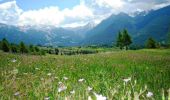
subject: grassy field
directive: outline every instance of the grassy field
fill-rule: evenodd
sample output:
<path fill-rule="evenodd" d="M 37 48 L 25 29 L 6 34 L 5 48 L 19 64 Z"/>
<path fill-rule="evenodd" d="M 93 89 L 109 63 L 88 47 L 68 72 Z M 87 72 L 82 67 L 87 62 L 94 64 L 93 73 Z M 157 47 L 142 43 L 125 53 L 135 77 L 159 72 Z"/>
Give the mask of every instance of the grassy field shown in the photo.
<path fill-rule="evenodd" d="M 9 54 L 0 52 L 0 100 L 10 100 L 14 99 L 18 100 L 23 100 L 27 99 L 34 100 L 41 100 L 45 99 L 56 100 L 85 100 L 96 99 L 101 100 L 106 98 L 109 100 L 130 100 L 134 99 L 136 100 L 140 99 L 145 100 L 170 100 L 170 50 L 149 50 L 127 51 L 118 51 L 87 55 L 63 56 L 50 55 L 42 56 L 25 55 Z"/>

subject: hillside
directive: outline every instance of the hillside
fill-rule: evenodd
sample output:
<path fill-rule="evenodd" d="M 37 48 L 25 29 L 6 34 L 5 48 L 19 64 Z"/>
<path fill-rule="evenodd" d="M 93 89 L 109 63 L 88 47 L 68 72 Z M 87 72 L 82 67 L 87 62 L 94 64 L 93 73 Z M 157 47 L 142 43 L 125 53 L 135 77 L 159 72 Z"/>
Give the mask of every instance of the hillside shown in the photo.
<path fill-rule="evenodd" d="M 170 6 L 167 6 L 167 7 L 160 9 L 153 11 L 155 10 L 150 11 L 147 15 L 140 14 L 134 17 L 132 17 L 124 13 L 121 13 L 117 15 L 113 15 L 111 16 L 107 19 L 103 21 L 97 26 L 93 29 L 88 32 L 90 35 L 81 43 L 84 44 L 99 44 L 97 43 L 104 44 L 111 44 L 113 41 L 114 43 L 117 36 L 118 31 L 119 31 L 126 28 L 127 30 L 128 28 L 129 32 L 133 38 L 134 40 L 134 44 L 144 44 L 147 38 L 152 37 L 161 42 L 164 41 L 165 43 L 167 36 L 167 34 L 170 28 Z"/>

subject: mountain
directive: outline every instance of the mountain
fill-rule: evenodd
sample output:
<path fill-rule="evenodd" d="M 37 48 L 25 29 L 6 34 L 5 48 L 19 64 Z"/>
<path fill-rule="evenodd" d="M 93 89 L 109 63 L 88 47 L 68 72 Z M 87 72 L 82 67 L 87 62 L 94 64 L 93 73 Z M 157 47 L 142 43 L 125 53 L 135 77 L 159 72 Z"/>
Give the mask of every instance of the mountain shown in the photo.
<path fill-rule="evenodd" d="M 88 23 L 84 26 L 77 27 L 73 28 L 65 28 L 72 31 L 73 31 L 77 34 L 81 36 L 83 38 L 85 38 L 88 33 L 87 32 L 93 29 L 96 25 L 94 22 L 90 22 Z"/>
<path fill-rule="evenodd" d="M 133 43 L 143 45 L 148 38 L 152 37 L 158 41 L 162 42 L 166 41 L 168 31 L 170 31 L 170 6 L 168 6 L 157 10 L 145 11 L 139 11 L 131 15 L 126 14 L 124 13 L 120 13 L 116 15 L 112 15 L 108 18 L 102 21 L 100 24 L 96 25 L 95 23 L 91 22 L 84 26 L 73 28 L 60 28 L 52 26 L 37 26 L 39 27 L 31 26 L 14 26 L 2 24 L 0 22 L 0 40 L 4 38 L 6 38 L 11 42 L 16 43 L 20 43 L 18 42 L 22 41 L 28 44 L 39 44 L 43 45 L 60 46 L 78 46 L 82 45 L 103 44 L 110 44 L 110 45 L 116 42 L 116 39 L 118 31 L 125 29 L 129 29 L 128 30 L 133 39 Z"/>
<path fill-rule="evenodd" d="M 144 42 L 148 39 L 146 38 L 152 37 L 158 41 L 165 41 L 167 36 L 168 31 L 170 31 L 170 6 L 168 6 L 157 10 L 153 10 L 149 12 L 147 12 L 147 14 L 143 12 L 134 17 L 128 15 L 124 13 L 121 13 L 117 15 L 112 15 L 108 18 L 101 22 L 101 23 L 91 30 L 87 32 L 88 36 L 81 42 L 83 44 L 81 45 L 98 44 L 111 44 L 111 43 L 116 41 L 116 39 L 118 31 L 125 29 L 129 29 L 128 30 L 130 34 L 133 38 L 134 42 L 134 44 L 144 44 Z"/>
<path fill-rule="evenodd" d="M 37 28 L 29 26 L 25 27 L 19 27 L 13 26 L 2 24 L 0 24 L 0 40 L 4 38 L 8 39 L 10 42 L 15 43 L 20 43 L 18 42 L 22 41 L 28 44 L 39 44 L 44 45 L 61 46 L 74 46 L 78 45 L 79 41 L 82 40 L 81 36 L 78 35 L 73 31 L 61 28 L 51 27 L 39 27 Z"/>
<path fill-rule="evenodd" d="M 81 41 L 85 38 L 86 34 L 86 32 L 92 29 L 96 25 L 92 22 L 84 26 L 73 28 L 60 28 L 52 26 L 21 26 L 14 26 L 2 24 L 0 22 L 0 40 L 4 38 L 8 39 L 10 42 L 14 43 L 18 43 L 21 41 L 22 41 L 28 44 L 35 44 L 55 46 L 78 46 L 80 42 Z"/>

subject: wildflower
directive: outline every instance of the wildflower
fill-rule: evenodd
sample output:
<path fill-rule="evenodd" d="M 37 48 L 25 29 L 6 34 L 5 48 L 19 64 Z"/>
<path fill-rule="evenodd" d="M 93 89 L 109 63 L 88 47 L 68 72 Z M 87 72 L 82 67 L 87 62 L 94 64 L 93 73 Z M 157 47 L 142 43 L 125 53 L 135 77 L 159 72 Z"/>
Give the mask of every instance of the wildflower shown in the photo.
<path fill-rule="evenodd" d="M 50 97 L 45 97 L 44 100 L 50 100 Z"/>
<path fill-rule="evenodd" d="M 73 91 L 70 91 L 70 94 L 75 94 L 75 93 L 74 89 Z"/>
<path fill-rule="evenodd" d="M 22 74 L 27 75 L 29 73 L 24 73 Z"/>
<path fill-rule="evenodd" d="M 86 90 L 91 91 L 92 89 L 92 88 L 88 86 L 88 89 Z"/>
<path fill-rule="evenodd" d="M 91 96 L 88 96 L 88 100 L 92 100 Z"/>
<path fill-rule="evenodd" d="M 78 82 L 83 82 L 85 80 L 83 79 L 79 79 Z"/>
<path fill-rule="evenodd" d="M 153 93 L 151 92 L 149 92 L 145 95 L 149 98 L 153 96 Z"/>
<path fill-rule="evenodd" d="M 59 84 L 58 92 L 61 92 L 67 89 L 67 87 L 62 83 Z"/>
<path fill-rule="evenodd" d="M 14 58 L 11 62 L 15 63 L 17 60 L 15 59 Z"/>
<path fill-rule="evenodd" d="M 14 93 L 14 96 L 19 96 L 20 94 L 21 93 L 18 92 Z"/>
<path fill-rule="evenodd" d="M 62 82 L 58 82 L 58 84 L 62 84 Z"/>
<path fill-rule="evenodd" d="M 13 72 L 15 74 L 19 73 L 18 72 L 18 69 L 14 69 Z"/>
<path fill-rule="evenodd" d="M 126 79 L 124 79 L 122 80 L 126 83 L 130 81 L 131 81 L 131 77 L 130 77 Z"/>
<path fill-rule="evenodd" d="M 40 78 L 41 81 L 44 81 L 44 78 Z"/>
<path fill-rule="evenodd" d="M 34 68 L 37 70 L 39 70 L 39 68 Z"/>
<path fill-rule="evenodd" d="M 62 78 L 65 80 L 68 80 L 68 78 L 66 77 Z"/>
<path fill-rule="evenodd" d="M 98 94 L 97 95 L 94 91 L 94 95 L 95 95 L 97 100 L 106 100 L 106 97 Z"/>
<path fill-rule="evenodd" d="M 53 74 L 49 73 L 46 75 L 50 76 Z"/>

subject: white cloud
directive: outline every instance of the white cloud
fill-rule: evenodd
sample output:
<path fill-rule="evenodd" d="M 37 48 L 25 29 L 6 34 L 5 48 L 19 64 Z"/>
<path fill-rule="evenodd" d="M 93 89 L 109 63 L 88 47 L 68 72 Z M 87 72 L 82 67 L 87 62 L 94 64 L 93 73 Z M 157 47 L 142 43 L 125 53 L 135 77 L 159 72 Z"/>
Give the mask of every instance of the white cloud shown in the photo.
<path fill-rule="evenodd" d="M 81 26 L 85 26 L 87 23 L 83 21 L 82 22 L 78 22 L 67 24 L 66 24 L 61 27 L 72 27 L 73 28 Z"/>
<path fill-rule="evenodd" d="M 80 0 L 80 4 L 75 6 L 71 9 L 66 8 L 62 10 L 56 6 L 51 7 L 47 7 L 36 10 L 23 11 L 21 8 L 19 8 L 15 0 L 0 4 L 0 23 L 1 23 L 24 26 L 23 25 L 39 26 L 42 25 L 49 25 L 61 27 L 61 26 L 68 27 L 75 27 L 84 25 L 92 21 L 96 23 L 99 23 L 104 19 L 112 14 L 117 14 L 121 12 L 125 12 L 126 13 L 131 14 L 136 11 L 141 11 L 153 9 L 158 9 L 168 5 L 170 5 L 170 0 Z"/>
<path fill-rule="evenodd" d="M 32 10 L 24 12 L 20 15 L 19 21 L 19 25 L 52 25 L 56 26 L 60 25 L 60 23 L 64 20 L 64 16 L 61 11 L 60 11 L 58 7 L 48 7 L 46 8 L 45 8 L 37 10 Z"/>
<path fill-rule="evenodd" d="M 16 25 L 21 13 L 22 13 L 22 9 L 21 9 L 16 5 L 16 1 L 10 1 L 12 2 L 8 2 L 1 4 L 0 5 L 0 23 L 2 23 Z"/>
<path fill-rule="evenodd" d="M 57 7 L 47 7 L 42 9 L 36 10 L 34 10 L 23 12 L 20 17 L 19 22 L 20 25 L 30 25 L 28 24 L 37 25 L 48 25 L 61 26 L 62 23 L 63 25 L 66 21 L 67 20 L 72 21 L 70 20 L 76 21 L 80 20 L 84 20 L 88 17 L 93 17 L 93 12 L 87 7 L 82 3 L 81 4 L 76 6 L 72 9 L 69 9 L 67 8 L 63 10 L 61 10 Z M 76 23 L 75 21 L 74 23 Z"/>
<path fill-rule="evenodd" d="M 116 9 L 122 7 L 123 7 L 123 6 L 125 2 L 121 0 L 96 0 L 96 4 L 97 4 L 102 7 L 112 7 L 110 8 Z"/>

